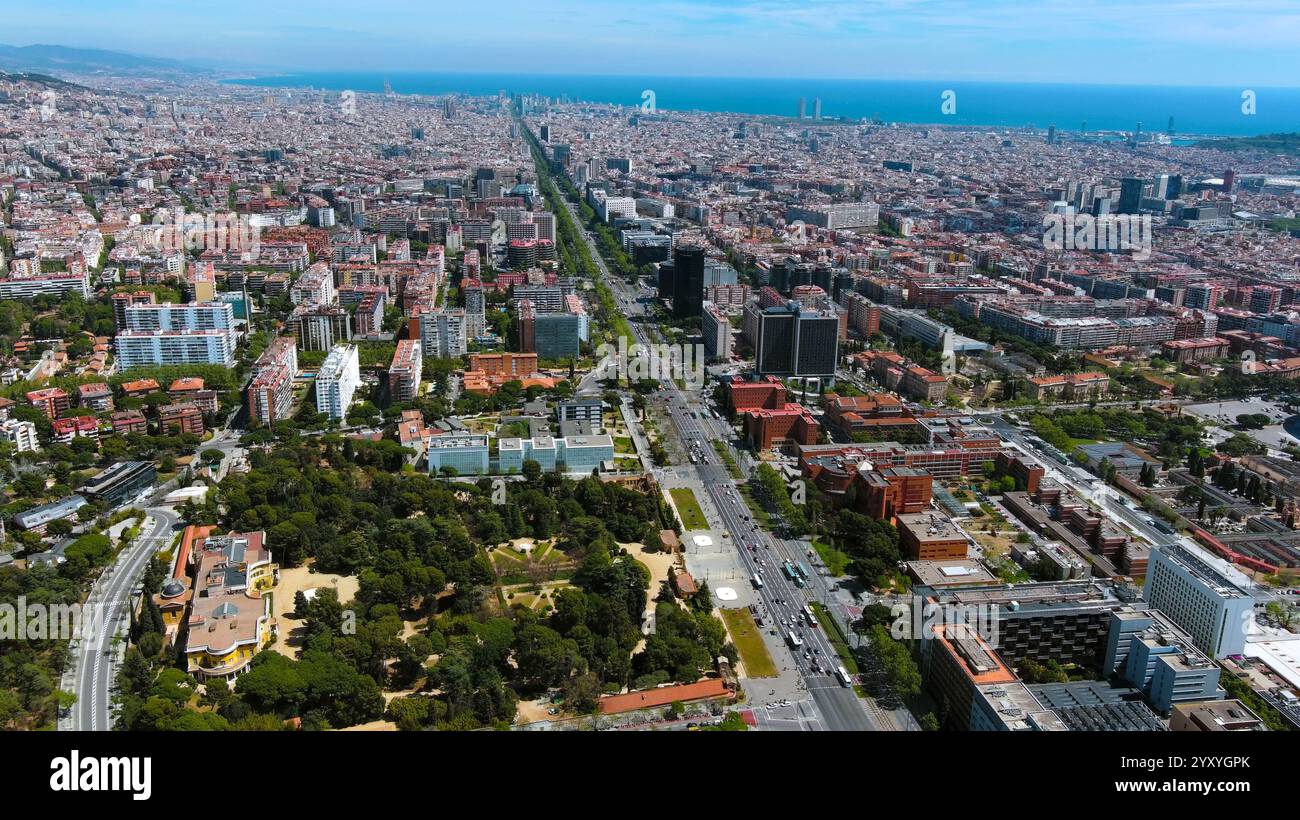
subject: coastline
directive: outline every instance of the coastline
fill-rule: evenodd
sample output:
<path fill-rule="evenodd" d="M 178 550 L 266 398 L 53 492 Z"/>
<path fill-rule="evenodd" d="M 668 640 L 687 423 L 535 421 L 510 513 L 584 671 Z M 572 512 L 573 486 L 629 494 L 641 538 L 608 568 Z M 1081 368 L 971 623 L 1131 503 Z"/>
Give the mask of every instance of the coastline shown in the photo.
<path fill-rule="evenodd" d="M 1045 131 L 1054 125 L 1063 141 L 1131 133 L 1136 127 L 1144 134 L 1169 135 L 1175 147 L 1188 147 L 1203 139 L 1252 137 L 1295 131 L 1300 120 L 1300 88 L 1259 88 L 1271 103 L 1258 118 L 1239 115 L 1236 89 L 1224 86 L 1157 86 L 973 81 L 945 83 L 926 80 L 811 80 L 768 78 L 710 78 L 588 75 L 431 72 L 382 73 L 378 72 L 304 72 L 221 78 L 218 83 L 258 88 L 301 89 L 381 94 L 391 79 L 392 92 L 399 96 L 494 96 L 502 91 L 633 109 L 640 107 L 642 88 L 655 89 L 659 110 L 766 118 L 804 122 L 814 127 L 855 125 L 874 120 L 880 124 Z M 955 116 L 940 111 L 940 97 L 951 85 L 961 103 Z M 796 117 L 796 105 L 803 100 L 810 115 L 817 100 L 825 102 L 823 119 Z"/>

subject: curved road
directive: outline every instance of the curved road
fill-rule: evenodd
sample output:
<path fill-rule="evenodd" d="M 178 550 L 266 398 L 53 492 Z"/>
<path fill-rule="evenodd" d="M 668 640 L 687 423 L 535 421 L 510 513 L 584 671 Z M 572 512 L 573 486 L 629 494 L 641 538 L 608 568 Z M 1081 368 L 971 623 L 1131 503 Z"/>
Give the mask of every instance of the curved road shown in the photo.
<path fill-rule="evenodd" d="M 113 729 L 113 694 L 118 665 L 124 655 L 124 643 L 118 638 L 125 635 L 130 623 L 130 607 L 150 558 L 169 544 L 177 518 L 176 512 L 164 507 L 146 508 L 148 529 L 142 532 L 133 544 L 120 552 L 115 563 L 106 569 L 95 582 L 85 603 L 101 616 L 92 633 L 82 636 L 78 644 L 72 647 L 72 662 L 64 678 L 71 677 L 73 693 L 77 699 L 68 718 L 60 721 L 60 728 L 81 731 L 107 731 Z"/>

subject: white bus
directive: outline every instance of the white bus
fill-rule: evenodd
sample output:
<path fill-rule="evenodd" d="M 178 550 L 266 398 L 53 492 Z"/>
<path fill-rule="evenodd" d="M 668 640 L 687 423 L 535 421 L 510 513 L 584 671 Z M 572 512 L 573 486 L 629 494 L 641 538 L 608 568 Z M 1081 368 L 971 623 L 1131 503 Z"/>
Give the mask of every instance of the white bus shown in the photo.
<path fill-rule="evenodd" d="M 817 627 L 818 623 L 815 617 L 813 609 L 810 605 L 805 605 L 803 609 L 802 613 L 808 625 L 813 628 Z"/>
<path fill-rule="evenodd" d="M 788 630 L 787 635 L 787 639 L 791 647 L 796 650 L 803 645 L 802 639 L 792 630 Z"/>
<path fill-rule="evenodd" d="M 849 675 L 842 665 L 836 668 L 836 676 L 840 681 L 842 686 L 849 687 L 852 685 L 852 681 Z"/>
<path fill-rule="evenodd" d="M 751 582 L 755 589 L 762 589 L 764 585 L 761 576 L 755 572 L 752 577 Z"/>

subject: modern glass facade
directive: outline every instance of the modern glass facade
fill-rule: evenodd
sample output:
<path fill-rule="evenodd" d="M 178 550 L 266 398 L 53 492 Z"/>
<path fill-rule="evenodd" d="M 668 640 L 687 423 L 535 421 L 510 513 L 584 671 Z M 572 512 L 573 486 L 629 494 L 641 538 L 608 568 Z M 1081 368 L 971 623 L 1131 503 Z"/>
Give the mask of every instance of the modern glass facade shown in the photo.
<path fill-rule="evenodd" d="M 536 461 L 544 472 L 559 471 L 574 474 L 587 474 L 615 456 L 612 438 L 607 435 L 555 438 L 548 436 L 527 439 L 505 438 L 500 440 L 496 471 L 502 474 L 516 474 L 522 472 L 523 463 L 528 460 Z"/>
<path fill-rule="evenodd" d="M 581 316 L 565 313 L 538 313 L 534 321 L 534 350 L 541 359 L 561 359 L 579 356 Z"/>
<path fill-rule="evenodd" d="M 436 474 L 444 467 L 450 467 L 456 470 L 457 474 L 466 475 L 483 475 L 489 473 L 489 449 L 487 436 L 479 435 L 446 435 L 432 437 L 429 441 L 427 456 L 428 471 L 432 474 Z"/>

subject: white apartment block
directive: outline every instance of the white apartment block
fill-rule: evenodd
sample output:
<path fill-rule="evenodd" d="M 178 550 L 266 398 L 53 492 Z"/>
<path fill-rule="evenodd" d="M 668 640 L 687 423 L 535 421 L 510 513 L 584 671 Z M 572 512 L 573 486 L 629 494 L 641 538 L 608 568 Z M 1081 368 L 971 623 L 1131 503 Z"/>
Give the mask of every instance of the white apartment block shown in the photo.
<path fill-rule="evenodd" d="M 0 279 L 0 299 L 29 299 L 42 294 L 58 294 L 75 291 L 87 298 L 90 293 L 88 273 L 84 271 L 80 273 L 34 273 L 30 275 L 13 275 Z"/>
<path fill-rule="evenodd" d="M 1166 545 L 1152 550 L 1143 594 L 1153 608 L 1159 609 L 1178 626 L 1190 635 L 1200 649 L 1217 659 L 1243 653 L 1246 635 L 1253 619 L 1254 599 L 1239 589 L 1216 569 L 1181 547 Z"/>
<path fill-rule="evenodd" d="M 602 221 L 607 223 L 617 216 L 632 219 L 637 218 L 636 205 L 636 200 L 630 197 L 608 196 L 604 190 L 596 189 L 591 191 L 590 203 Z"/>
<path fill-rule="evenodd" d="M 116 364 L 122 371 L 134 367 L 156 365 L 212 364 L 230 367 L 235 364 L 235 345 L 233 337 L 223 330 L 205 330 L 181 331 L 156 330 L 152 331 L 126 331 L 117 335 L 115 340 L 117 352 Z"/>
<path fill-rule="evenodd" d="M 786 218 L 788 222 L 801 221 L 829 230 L 870 227 L 878 226 L 879 218 L 879 204 L 857 202 L 855 203 L 841 203 L 809 208 L 796 206 L 788 209 Z"/>
<path fill-rule="evenodd" d="M 450 358 L 466 355 L 467 350 L 468 327 L 469 321 L 465 310 L 437 310 L 421 314 L 420 320 L 421 347 L 427 357 Z"/>
<path fill-rule="evenodd" d="M 236 335 L 233 305 L 227 302 L 213 302 L 180 304 L 170 303 L 137 303 L 129 305 L 124 309 L 125 331 L 200 331 L 217 330 L 225 333 L 234 341 Z"/>
<path fill-rule="evenodd" d="M 644 197 L 636 199 L 637 208 L 641 211 L 652 217 L 663 218 L 671 218 L 675 217 L 675 209 L 673 204 L 669 201 L 655 198 Z"/>
<path fill-rule="evenodd" d="M 704 351 L 707 358 L 725 360 L 730 359 L 732 351 L 732 329 L 728 317 L 724 314 L 713 303 L 705 303 L 701 318 Z"/>
<path fill-rule="evenodd" d="M 318 262 L 303 272 L 293 284 L 290 290 L 290 299 L 295 304 L 304 303 L 333 304 L 336 300 L 336 292 L 333 273 L 325 262 Z"/>
<path fill-rule="evenodd" d="M 8 419 L 0 424 L 0 438 L 7 441 L 15 446 L 17 453 L 35 451 L 40 449 L 35 425 L 31 422 L 14 419 Z"/>
<path fill-rule="evenodd" d="M 343 420 L 352 402 L 356 390 L 360 384 L 358 348 L 354 345 L 337 345 L 332 349 L 319 370 L 315 383 L 316 391 L 317 410 L 335 420 Z"/>

